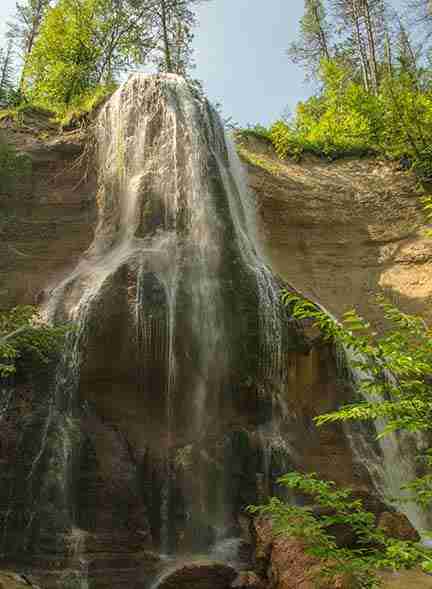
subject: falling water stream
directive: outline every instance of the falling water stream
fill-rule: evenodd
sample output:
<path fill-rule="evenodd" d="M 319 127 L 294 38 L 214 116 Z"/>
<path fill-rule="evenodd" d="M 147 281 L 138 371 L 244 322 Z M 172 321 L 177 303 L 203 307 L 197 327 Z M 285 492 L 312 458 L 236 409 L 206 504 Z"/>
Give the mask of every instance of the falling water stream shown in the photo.
<path fill-rule="evenodd" d="M 134 420 L 133 439 L 126 439 L 126 449 L 133 463 L 133 474 L 143 468 L 137 457 L 146 455 L 148 463 L 153 541 L 160 553 L 173 557 L 180 545 L 186 551 L 204 552 L 229 561 L 239 542 L 233 524 L 242 505 L 257 498 L 256 485 L 268 494 L 276 476 L 299 460 L 283 432 L 290 421 L 287 354 L 297 349 L 300 335 L 281 304 L 280 284 L 270 270 L 260 250 L 255 228 L 255 211 L 235 149 L 226 136 L 218 114 L 201 95 L 180 76 L 134 74 L 113 95 L 100 110 L 95 126 L 98 174 L 98 221 L 93 242 L 71 273 L 52 289 L 44 311 L 49 320 L 74 322 L 44 412 L 38 447 L 33 453 L 26 476 L 32 516 L 26 522 L 29 540 L 42 499 L 56 497 L 56 511 L 63 519 L 44 536 L 69 535 L 73 563 L 80 563 L 81 587 L 87 587 L 88 562 L 84 554 L 90 535 L 76 523 L 75 479 L 84 437 L 80 420 L 96 407 L 102 415 L 112 399 L 121 401 L 129 420 Z M 253 412 L 253 435 L 246 431 L 245 415 Z M 256 461 L 256 470 L 245 479 L 252 455 Z M 242 494 L 244 485 L 253 487 L 254 496 Z M 104 428 L 113 419 L 112 412 L 102 418 Z M 46 482 L 39 493 L 34 478 Z M 9 401 L 6 397 L 0 406 L 0 418 Z M 371 454 L 371 466 L 380 459 Z M 363 435 L 355 444 L 367 443 Z M 384 486 L 389 485 L 387 477 L 381 477 Z"/>
<path fill-rule="evenodd" d="M 226 137 L 218 116 L 208 103 L 181 78 L 175 75 L 151 76 L 136 74 L 108 100 L 99 114 L 96 127 L 99 173 L 98 209 L 99 219 L 93 244 L 74 270 L 51 293 L 45 312 L 53 320 L 72 320 L 78 327 L 69 335 L 65 356 L 56 380 L 56 406 L 71 412 L 75 406 L 82 365 L 85 361 L 93 318 L 118 272 L 125 267 L 136 277 L 128 287 L 133 317 L 143 395 L 159 381 L 157 388 L 164 399 L 163 444 L 160 448 L 164 458 L 160 505 L 161 549 L 165 554 L 172 550 L 171 506 L 174 499 L 172 457 L 181 430 L 187 439 L 200 440 L 217 424 L 222 397 L 238 371 L 246 369 L 238 365 L 253 347 L 258 348 L 256 374 L 276 390 L 281 390 L 286 379 L 283 351 L 284 311 L 280 303 L 279 286 L 258 251 L 253 219 L 254 212 L 234 147 Z M 198 481 L 192 510 L 193 518 L 208 520 L 207 496 L 210 491 L 205 461 L 199 459 L 194 474 Z M 219 493 L 219 505 L 213 505 L 214 517 L 222 522 L 227 520 L 223 493 Z M 187 422 L 179 423 L 179 391 L 185 387 L 182 410 Z M 241 356 L 235 347 L 243 348 Z"/>

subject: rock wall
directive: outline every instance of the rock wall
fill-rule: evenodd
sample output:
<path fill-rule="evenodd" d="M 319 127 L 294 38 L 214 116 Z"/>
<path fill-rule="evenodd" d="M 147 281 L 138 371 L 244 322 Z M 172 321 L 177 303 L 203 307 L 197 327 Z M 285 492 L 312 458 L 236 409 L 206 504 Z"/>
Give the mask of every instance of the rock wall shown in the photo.
<path fill-rule="evenodd" d="M 354 306 L 366 316 L 379 322 L 379 314 L 371 303 L 373 295 L 383 291 L 404 310 L 432 317 L 432 240 L 422 235 L 425 225 L 415 179 L 411 173 L 399 170 L 395 163 L 367 159 L 330 162 L 309 156 L 298 163 L 291 160 L 280 161 L 266 142 L 247 138 L 238 148 L 247 168 L 250 186 L 257 196 L 259 229 L 267 256 L 274 270 L 297 289 L 319 301 L 337 316 Z M 53 134 L 47 139 L 41 137 L 41 124 L 39 120 L 34 126 L 21 129 L 0 127 L 0 136 L 31 157 L 32 172 L 29 178 L 21 179 L 13 191 L 0 190 L 0 307 L 36 302 L 39 292 L 73 265 L 92 240 L 95 221 L 95 179 L 91 168 L 89 177 L 85 180 L 86 164 L 77 162 L 84 148 L 79 133 L 73 132 L 60 137 Z"/>
<path fill-rule="evenodd" d="M 19 177 L 12 187 L 0 186 L 0 308 L 8 308 L 17 304 L 34 304 L 41 296 L 41 290 L 49 287 L 52 280 L 57 280 L 68 267 L 73 266 L 92 240 L 95 220 L 95 180 L 92 172 L 85 178 L 87 167 L 85 161 L 79 162 L 84 149 L 78 132 L 59 138 L 50 127 L 46 132 L 39 118 L 31 127 L 20 128 L 12 127 L 0 128 L 0 139 L 16 147 L 18 152 L 28 155 L 31 161 L 31 171 L 29 175 Z"/>
<path fill-rule="evenodd" d="M 432 240 L 424 236 L 425 222 L 414 174 L 399 169 L 397 164 L 373 159 L 348 159 L 332 162 L 306 155 L 298 164 L 292 160 L 279 161 L 269 143 L 251 138 L 241 140 L 239 151 L 247 167 L 250 184 L 257 196 L 259 211 L 259 226 L 268 258 L 274 270 L 303 293 L 318 301 L 339 318 L 344 311 L 355 307 L 363 315 L 380 325 L 380 314 L 372 303 L 373 296 L 381 292 L 407 312 L 421 314 L 430 320 L 432 311 Z"/>
<path fill-rule="evenodd" d="M 239 148 L 248 168 L 250 184 L 257 195 L 260 233 L 272 268 L 293 286 L 319 301 L 336 315 L 355 305 L 368 317 L 380 320 L 367 297 L 383 288 L 406 310 L 428 314 L 432 285 L 428 277 L 432 256 L 432 245 L 420 235 L 423 220 L 412 176 L 377 161 L 345 161 L 329 163 L 310 158 L 299 164 L 278 161 L 267 144 L 249 142 Z M 131 579 L 144 576 L 140 567 L 158 570 L 159 558 L 148 567 L 152 547 L 159 544 L 160 521 L 154 521 L 153 491 L 159 497 L 159 473 L 147 465 L 140 440 L 145 430 L 135 394 L 127 395 L 119 377 L 97 381 L 98 357 L 90 355 L 92 362 L 84 370 L 84 384 L 79 391 L 86 410 L 80 418 L 80 450 L 70 463 L 79 473 L 74 499 L 79 527 L 63 538 L 58 517 L 62 514 L 53 498 L 57 465 L 62 458 L 55 428 L 47 442 L 53 449 L 50 455 L 51 481 L 46 477 L 26 495 L 19 480 L 11 486 L 17 463 L 27 466 L 36 436 L 44 433 L 39 424 L 45 410 L 43 394 L 25 383 L 14 392 L 12 417 L 0 432 L 0 510 L 2 530 L 15 523 L 9 518 L 12 498 L 17 516 L 33 501 L 46 501 L 46 517 L 52 528 L 42 537 L 28 537 L 25 541 L 38 547 L 39 578 L 48 586 L 59 586 L 68 567 L 74 572 L 84 563 L 92 577 L 98 579 L 97 587 L 130 586 Z M 95 179 L 92 169 L 88 170 L 79 133 L 58 137 L 49 128 L 41 139 L 41 129 L 37 125 L 26 129 L 0 128 L 1 135 L 32 159 L 32 171 L 28 177 L 19 178 L 14 188 L 0 194 L 0 309 L 41 300 L 91 244 L 95 222 Z M 353 459 L 343 432 L 337 428 L 316 431 L 311 421 L 316 414 L 330 410 L 347 392 L 338 377 L 331 349 L 316 343 L 304 349 L 293 350 L 289 357 L 289 385 L 285 399 L 290 416 L 298 428 L 283 432 L 292 449 L 292 468 L 306 468 L 366 492 L 369 487 L 367 475 Z M 247 396 L 237 419 L 229 423 L 230 493 L 235 498 L 236 510 L 260 498 L 252 458 L 258 456 L 258 444 L 253 435 L 254 400 Z M 218 448 L 210 436 L 205 449 L 209 464 L 220 470 Z M 61 426 L 63 439 L 73 438 L 77 425 L 66 420 Z M 11 537 L 11 552 L 22 556 L 22 536 Z M 273 479 L 288 467 L 285 463 L 269 465 Z M 193 458 L 202 454 L 202 448 L 191 445 L 183 453 Z M 263 494 L 276 491 L 263 479 Z M 175 517 L 184 518 L 180 505 Z"/>

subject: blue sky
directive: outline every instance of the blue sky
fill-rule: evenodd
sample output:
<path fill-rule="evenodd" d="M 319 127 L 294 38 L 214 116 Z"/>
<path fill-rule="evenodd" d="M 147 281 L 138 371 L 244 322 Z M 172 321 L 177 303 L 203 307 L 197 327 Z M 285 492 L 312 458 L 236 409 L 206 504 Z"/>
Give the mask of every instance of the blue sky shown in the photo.
<path fill-rule="evenodd" d="M 197 66 L 194 76 L 203 81 L 206 92 L 211 100 L 221 102 L 224 114 L 242 125 L 259 123 L 268 124 L 278 118 L 287 109 L 294 112 L 296 103 L 312 94 L 313 86 L 304 83 L 304 76 L 301 69 L 289 63 L 285 53 L 286 48 L 296 36 L 299 20 L 303 12 L 303 0 L 212 0 L 199 7 L 200 25 L 196 33 L 195 45 Z M 14 13 L 15 0 L 0 0 L 0 35 L 4 30 L 5 21 Z M 399 8 L 404 4 L 404 0 L 391 0 L 392 5 Z"/>

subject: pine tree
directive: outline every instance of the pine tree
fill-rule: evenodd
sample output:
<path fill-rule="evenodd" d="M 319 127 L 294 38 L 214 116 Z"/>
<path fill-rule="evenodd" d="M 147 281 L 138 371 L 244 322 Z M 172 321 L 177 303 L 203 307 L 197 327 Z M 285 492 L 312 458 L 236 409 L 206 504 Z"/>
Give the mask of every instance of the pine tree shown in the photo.
<path fill-rule="evenodd" d="M 353 65 L 357 65 L 361 72 L 364 88 L 369 91 L 377 94 L 379 83 L 379 64 L 385 50 L 386 42 L 386 34 L 387 8 L 385 0 L 331 0 L 335 16 L 345 37 L 344 43 L 348 48 L 348 52 L 352 55 Z"/>
<path fill-rule="evenodd" d="M 317 74 L 321 60 L 324 59 L 329 60 L 332 56 L 330 28 L 327 21 L 325 8 L 322 0 L 305 0 L 305 12 L 300 24 L 300 37 L 298 41 L 292 43 L 287 51 L 288 56 L 291 62 L 304 65 L 306 69 L 308 77 L 313 77 Z"/>
<path fill-rule="evenodd" d="M 418 75 L 418 71 L 419 51 L 414 47 L 408 30 L 400 18 L 398 18 L 398 26 L 395 45 L 396 45 L 397 58 L 401 71 L 409 73 L 413 79 L 417 79 Z"/>
<path fill-rule="evenodd" d="M 13 43 L 17 51 L 22 63 L 22 71 L 19 85 L 21 90 L 24 77 L 24 71 L 30 55 L 36 41 L 43 19 L 50 4 L 51 0 L 23 0 L 16 3 L 16 9 L 14 19 L 7 24 L 8 26 L 7 36 Z"/>
<path fill-rule="evenodd" d="M 5 49 L 0 49 L 0 106 L 7 106 L 11 92 L 13 89 L 14 67 L 13 61 L 14 59 L 13 49 L 11 40 L 10 39 Z"/>
<path fill-rule="evenodd" d="M 188 70 L 193 66 L 192 54 L 193 28 L 197 22 L 193 7 L 205 0 L 155 0 L 153 4 L 155 51 L 153 61 L 157 64 L 159 71 L 187 75 Z"/>

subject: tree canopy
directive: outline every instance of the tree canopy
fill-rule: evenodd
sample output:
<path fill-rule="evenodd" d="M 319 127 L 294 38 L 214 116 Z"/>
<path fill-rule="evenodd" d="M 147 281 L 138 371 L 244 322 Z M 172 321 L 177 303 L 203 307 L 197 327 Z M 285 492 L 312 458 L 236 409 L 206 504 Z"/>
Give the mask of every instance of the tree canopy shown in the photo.
<path fill-rule="evenodd" d="M 0 54 L 0 99 L 3 106 L 11 102 L 12 95 L 9 91 L 14 77 L 18 80 L 14 100 L 29 101 L 34 104 L 56 111 L 61 111 L 85 101 L 94 94 L 102 95 L 104 87 L 109 91 L 128 72 L 143 66 L 151 66 L 162 72 L 176 73 L 187 76 L 193 67 L 193 29 L 197 23 L 194 9 L 202 0 L 23 0 L 17 3 L 14 19 L 8 23 L 8 34 L 9 44 Z M 13 52 L 19 57 L 19 71 L 14 72 Z"/>

